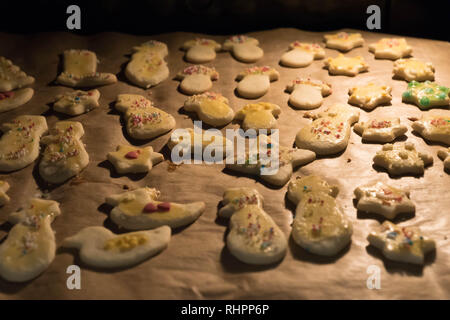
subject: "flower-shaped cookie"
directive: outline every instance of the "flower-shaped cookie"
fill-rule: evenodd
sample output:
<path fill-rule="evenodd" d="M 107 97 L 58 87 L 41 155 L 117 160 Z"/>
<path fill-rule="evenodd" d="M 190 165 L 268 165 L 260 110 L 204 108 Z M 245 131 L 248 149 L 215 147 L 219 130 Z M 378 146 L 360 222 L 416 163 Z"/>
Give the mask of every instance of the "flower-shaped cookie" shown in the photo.
<path fill-rule="evenodd" d="M 342 51 L 348 51 L 356 47 L 363 46 L 364 40 L 360 33 L 354 33 L 340 32 L 335 34 L 330 34 L 324 35 L 324 39 L 326 43 L 326 47 L 333 49 L 336 49 Z"/>
<path fill-rule="evenodd" d="M 418 59 L 414 58 L 409 58 L 407 59 L 400 59 L 395 61 L 393 71 L 394 76 L 407 81 L 417 81 L 434 80 L 434 74 L 435 70 L 433 65 L 429 62 L 424 62 Z"/>
<path fill-rule="evenodd" d="M 369 45 L 369 51 L 374 53 L 375 58 L 381 59 L 385 59 L 396 60 L 401 58 L 410 56 L 412 52 L 412 48 L 407 44 L 406 39 L 402 38 L 382 38 L 377 42 Z"/>
<path fill-rule="evenodd" d="M 401 227 L 386 220 L 379 228 L 379 230 L 373 231 L 368 235 L 367 239 L 371 245 L 381 250 L 384 256 L 390 260 L 415 264 L 424 264 L 424 258 L 427 253 L 435 250 L 435 241 L 423 235 L 418 227 Z"/>
<path fill-rule="evenodd" d="M 32 88 L 25 88 L 19 89 L 14 91 L 0 92 L 0 112 L 8 111 L 16 108 L 26 103 L 33 97 L 34 91 Z"/>
<path fill-rule="evenodd" d="M 88 112 L 95 108 L 99 106 L 98 100 L 100 96 L 100 92 L 96 89 L 88 91 L 83 91 L 79 90 L 71 92 L 67 92 L 56 96 L 56 100 L 53 106 L 53 110 L 73 116 Z"/>
<path fill-rule="evenodd" d="M 402 94 L 402 101 L 415 104 L 421 109 L 428 109 L 434 107 L 447 106 L 450 104 L 450 100 L 449 96 L 450 88 L 440 85 L 435 82 L 426 81 L 424 82 L 411 81 L 408 85 L 407 91 Z"/>
<path fill-rule="evenodd" d="M 0 56 L 0 92 L 8 92 L 13 90 L 19 88 L 32 84 L 35 80 L 33 77 L 29 76 L 17 66 L 13 64 L 11 60 L 7 59 L 4 57 Z"/>
<path fill-rule="evenodd" d="M 259 102 L 246 105 L 235 114 L 235 119 L 242 120 L 242 126 L 244 130 L 253 129 L 258 131 L 260 129 L 266 129 L 270 131 L 270 129 L 275 129 L 277 126 L 277 122 L 276 117 L 278 117 L 281 112 L 281 108 L 275 104 L 264 102 Z"/>
<path fill-rule="evenodd" d="M 442 148 L 438 150 L 438 155 L 441 160 L 444 161 L 444 166 L 445 170 L 450 171 L 450 147 L 448 148 Z"/>
<path fill-rule="evenodd" d="M 289 51 L 284 53 L 281 58 L 280 61 L 281 64 L 287 67 L 299 68 L 300 67 L 305 67 L 309 65 L 316 59 L 323 59 L 325 56 L 325 52 L 323 48 L 319 44 L 315 43 L 304 43 L 298 41 L 292 42 L 289 47 Z"/>
<path fill-rule="evenodd" d="M 230 108 L 229 104 L 228 99 L 219 93 L 211 92 L 205 92 L 205 93 L 197 95 L 190 97 L 185 101 L 184 105 L 184 109 L 189 112 L 196 112 L 200 120 L 212 126 L 222 126 L 227 124 L 233 120 L 234 116 L 234 111 Z"/>
<path fill-rule="evenodd" d="M 243 35 L 236 35 L 229 38 L 224 42 L 223 47 L 224 50 L 232 52 L 233 57 L 242 62 L 247 63 L 251 63 L 255 62 L 263 57 L 264 53 L 262 49 L 258 46 L 259 42 L 257 39 Z"/>
<path fill-rule="evenodd" d="M 134 173 L 144 173 L 150 171 L 154 165 L 164 160 L 164 158 L 162 154 L 153 151 L 153 148 L 150 146 L 142 148 L 132 146 L 124 145 L 118 145 L 116 152 L 108 152 L 107 158 L 114 166 L 116 170 L 119 174 Z"/>
<path fill-rule="evenodd" d="M 328 68 L 330 75 L 336 75 L 355 76 L 359 73 L 369 70 L 369 65 L 365 62 L 364 58 L 360 56 L 352 57 L 347 57 L 340 53 L 336 58 L 330 58 L 326 59 L 324 63 L 326 68 Z"/>
<path fill-rule="evenodd" d="M 363 86 L 354 87 L 348 90 L 350 96 L 348 100 L 349 103 L 360 107 L 367 110 L 373 110 L 376 106 L 389 103 L 392 99 L 391 92 L 392 88 L 388 86 L 384 85 L 377 85 L 373 83 L 368 84 Z"/>
<path fill-rule="evenodd" d="M 255 99 L 265 95 L 268 91 L 270 87 L 270 82 L 278 80 L 279 76 L 278 71 L 268 66 L 257 67 L 248 68 L 243 71 L 239 73 L 236 79 L 239 83 L 237 87 L 237 91 L 239 95 L 245 98 L 251 99 Z"/>
<path fill-rule="evenodd" d="M 367 122 L 363 121 L 359 122 L 354 125 L 354 131 L 361 135 L 364 141 L 376 142 L 385 143 L 394 141 L 398 137 L 404 135 L 407 131 L 407 127 L 401 124 L 399 118 L 386 118 L 379 118 L 369 119 Z"/>
<path fill-rule="evenodd" d="M 289 98 L 289 102 L 293 107 L 301 109 L 312 109 L 320 107 L 323 101 L 323 97 L 327 96 L 332 93 L 331 84 L 326 83 L 319 80 L 313 80 L 309 78 L 305 79 L 297 78 L 291 82 L 291 84 L 286 87 L 286 90 L 291 93 Z"/>
<path fill-rule="evenodd" d="M 431 141 L 441 142 L 447 145 L 450 145 L 450 114 L 438 113 L 428 113 L 423 115 L 421 119 L 416 121 L 412 123 L 412 128 L 424 138 Z"/>
<path fill-rule="evenodd" d="M 190 95 L 202 93 L 211 89 L 212 87 L 212 80 L 219 80 L 219 74 L 214 68 L 210 68 L 202 65 L 194 65 L 185 68 L 185 69 L 177 74 L 176 78 L 181 81 L 179 88 L 184 94 Z"/>
<path fill-rule="evenodd" d="M 420 175 L 424 173 L 425 167 L 431 165 L 433 162 L 433 158 L 430 154 L 417 151 L 413 143 L 408 142 L 404 143 L 387 144 L 383 145 L 382 150 L 377 152 L 373 159 L 374 164 L 385 168 L 390 174 L 394 175 L 413 174 Z"/>
<path fill-rule="evenodd" d="M 216 58 L 216 52 L 221 50 L 221 45 L 215 41 L 210 39 L 201 38 L 197 38 L 192 40 L 187 41 L 183 44 L 182 49 L 186 51 L 185 58 L 188 62 L 195 63 L 204 63 L 212 61 Z"/>

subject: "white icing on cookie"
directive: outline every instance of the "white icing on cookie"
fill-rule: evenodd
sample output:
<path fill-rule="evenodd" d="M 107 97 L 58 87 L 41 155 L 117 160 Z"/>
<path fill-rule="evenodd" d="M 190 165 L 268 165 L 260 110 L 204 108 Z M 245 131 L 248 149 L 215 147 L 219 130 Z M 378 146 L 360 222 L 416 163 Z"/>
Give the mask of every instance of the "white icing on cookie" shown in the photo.
<path fill-rule="evenodd" d="M 384 85 L 380 86 L 373 83 L 368 84 L 363 86 L 354 87 L 349 90 L 349 96 L 348 103 L 355 105 L 367 110 L 373 110 L 376 106 L 389 103 L 391 102 L 392 98 L 391 94 L 392 88 Z"/>
<path fill-rule="evenodd" d="M 404 135 L 407 131 L 407 127 L 404 125 L 402 125 L 399 118 L 388 118 L 383 117 L 379 118 L 372 118 L 367 121 L 363 121 L 359 122 L 354 125 L 354 131 L 361 135 L 363 140 L 373 142 L 385 143 L 394 141 L 398 137 Z"/>
<path fill-rule="evenodd" d="M 325 56 L 325 52 L 323 48 L 319 44 L 315 43 L 304 43 L 298 41 L 292 42 L 289 47 L 289 51 L 284 53 L 281 58 L 280 63 L 285 66 L 294 68 L 305 67 L 311 64 L 314 59 L 323 59 Z"/>
<path fill-rule="evenodd" d="M 238 74 L 236 80 L 239 81 L 237 88 L 238 94 L 243 97 L 249 99 L 255 99 L 260 97 L 266 94 L 270 87 L 270 82 L 275 81 L 279 79 L 279 74 L 277 70 L 268 66 L 254 67 L 248 68 Z"/>
<path fill-rule="evenodd" d="M 245 130 L 252 129 L 256 130 L 263 129 L 268 129 L 268 130 L 277 128 L 277 122 L 276 117 L 278 117 L 281 112 L 281 108 L 277 105 L 271 103 L 265 102 L 260 102 L 256 103 L 252 103 L 246 105 L 235 114 L 235 119 L 243 121 L 241 126 Z"/>
<path fill-rule="evenodd" d="M 202 65 L 193 65 L 188 67 L 187 67 L 182 71 L 177 74 L 176 78 L 181 81 L 179 88 L 182 92 L 188 95 L 200 94 L 209 90 L 212 88 L 212 80 L 219 80 L 219 74 L 214 68 L 210 68 Z"/>
<path fill-rule="evenodd" d="M 141 148 L 127 145 L 119 145 L 116 151 L 108 153 L 107 158 L 114 166 L 116 170 L 119 174 L 134 173 L 142 173 L 147 172 L 151 170 L 153 166 L 163 161 L 164 159 L 163 155 L 157 152 L 154 152 L 151 146 Z"/>
<path fill-rule="evenodd" d="M 292 81 L 292 83 L 286 87 L 286 90 L 291 93 L 289 98 L 289 102 L 293 107 L 301 109 L 314 109 L 320 107 L 323 101 L 323 97 L 330 95 L 332 92 L 331 88 L 331 84 L 326 83 L 319 80 L 312 80 L 309 78 L 305 79 L 297 78 Z"/>
<path fill-rule="evenodd" d="M 342 51 L 348 51 L 356 47 L 363 46 L 364 40 L 360 33 L 354 33 L 341 32 L 334 34 L 328 34 L 324 35 L 324 39 L 326 43 L 326 48 L 336 49 Z"/>
<path fill-rule="evenodd" d="M 231 51 L 234 58 L 242 62 L 247 63 L 251 63 L 255 62 L 263 57 L 264 53 L 262 49 L 258 46 L 259 42 L 257 39 L 243 35 L 237 35 L 229 38 L 225 41 L 223 45 L 223 49 L 227 51 Z"/>
<path fill-rule="evenodd" d="M 88 91 L 82 91 L 80 90 L 69 92 L 56 96 L 56 100 L 52 107 L 56 111 L 67 114 L 73 116 L 82 114 L 90 111 L 95 108 L 99 106 L 98 101 L 100 97 L 100 92 L 96 89 Z"/>
<path fill-rule="evenodd" d="M 17 66 L 13 64 L 11 60 L 7 59 L 4 57 L 0 56 L 0 92 L 8 92 L 13 90 L 19 88 L 32 84 L 35 80 L 33 77 L 29 76 Z"/>
<path fill-rule="evenodd" d="M 330 75 L 336 75 L 355 76 L 359 73 L 363 72 L 368 71 L 369 65 L 365 62 L 364 58 L 360 56 L 352 57 L 347 57 L 341 54 L 340 54 L 335 58 L 329 58 L 324 61 L 325 67 L 328 68 Z"/>
<path fill-rule="evenodd" d="M 13 91 L 4 92 L 0 92 L 0 112 L 5 112 L 14 109 L 27 103 L 32 97 L 34 93 L 34 90 L 30 88 L 23 88 L 25 89 L 20 89 Z"/>
<path fill-rule="evenodd" d="M 184 104 L 184 109 L 189 112 L 196 112 L 196 113 L 200 120 L 212 126 L 218 127 L 223 126 L 227 124 L 233 120 L 234 116 L 234 111 L 230 108 L 228 99 L 223 96 L 219 93 L 211 92 L 205 92 L 205 93 L 192 96 L 187 99 Z"/>
<path fill-rule="evenodd" d="M 435 70 L 431 62 L 424 62 L 418 59 L 414 58 L 409 58 L 407 59 L 400 59 L 395 61 L 393 70 L 394 76 L 396 76 L 407 81 L 411 81 L 413 80 L 417 81 L 434 80 L 434 72 Z"/>
<path fill-rule="evenodd" d="M 406 57 L 410 56 L 412 52 L 412 48 L 407 44 L 406 39 L 402 38 L 382 38 L 377 42 L 369 45 L 369 51 L 374 53 L 375 58 L 380 59 L 386 59 L 395 60 Z"/>
<path fill-rule="evenodd" d="M 221 45 L 215 41 L 210 39 L 201 38 L 197 38 L 192 40 L 187 41 L 183 44 L 182 49 L 186 51 L 185 58 L 188 62 L 199 64 L 197 63 L 205 63 L 213 61 L 216 57 L 216 52 L 221 50 Z"/>

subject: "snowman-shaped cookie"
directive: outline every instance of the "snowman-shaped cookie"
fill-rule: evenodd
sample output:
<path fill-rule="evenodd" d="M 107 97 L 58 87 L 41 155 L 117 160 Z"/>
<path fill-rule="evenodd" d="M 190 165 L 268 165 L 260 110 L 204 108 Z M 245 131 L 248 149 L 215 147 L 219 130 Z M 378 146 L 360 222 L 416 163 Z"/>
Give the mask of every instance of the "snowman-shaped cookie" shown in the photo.
<path fill-rule="evenodd" d="M 183 50 L 186 51 L 185 58 L 188 62 L 197 64 L 211 62 L 216 58 L 216 52 L 221 50 L 221 45 L 215 41 L 210 39 L 200 38 L 195 39 L 191 40 L 185 42 L 182 47 Z"/>
<path fill-rule="evenodd" d="M 289 51 L 284 53 L 281 57 L 280 62 L 283 66 L 295 68 L 305 67 L 309 65 L 316 59 L 323 59 L 325 56 L 325 52 L 323 48 L 319 44 L 315 43 L 305 43 L 297 41 L 291 43 L 289 47 Z"/>
<path fill-rule="evenodd" d="M 212 81 L 219 79 L 219 74 L 214 68 L 210 68 L 202 65 L 193 65 L 188 67 L 187 67 L 177 74 L 176 78 L 181 81 L 179 87 L 180 91 L 188 95 L 200 94 L 209 90 L 212 88 Z"/>
<path fill-rule="evenodd" d="M 195 95 L 190 97 L 185 101 L 184 105 L 184 109 L 189 112 L 196 112 L 200 120 L 212 126 L 219 127 L 227 124 L 233 120 L 234 116 L 234 111 L 230 108 L 228 99 L 219 93 L 213 92 L 206 92 L 204 93 Z"/>
<path fill-rule="evenodd" d="M 257 61 L 263 57 L 264 53 L 262 49 L 258 46 L 259 42 L 257 39 L 243 35 L 236 35 L 229 38 L 225 41 L 223 45 L 223 49 L 227 51 L 231 51 L 234 58 L 242 62 L 247 63 L 252 63 Z"/>
<path fill-rule="evenodd" d="M 320 107 L 323 101 L 323 97 L 330 95 L 332 93 L 331 84 L 326 83 L 320 80 L 296 78 L 292 82 L 291 84 L 286 87 L 286 91 L 290 92 L 289 103 L 292 106 L 299 109 L 314 109 Z"/>
<path fill-rule="evenodd" d="M 241 97 L 249 99 L 255 99 L 260 97 L 266 94 L 270 87 L 270 82 L 278 80 L 279 74 L 277 70 L 268 66 L 254 67 L 248 68 L 238 74 L 236 80 L 239 81 L 237 88 L 236 87 L 237 92 Z"/>

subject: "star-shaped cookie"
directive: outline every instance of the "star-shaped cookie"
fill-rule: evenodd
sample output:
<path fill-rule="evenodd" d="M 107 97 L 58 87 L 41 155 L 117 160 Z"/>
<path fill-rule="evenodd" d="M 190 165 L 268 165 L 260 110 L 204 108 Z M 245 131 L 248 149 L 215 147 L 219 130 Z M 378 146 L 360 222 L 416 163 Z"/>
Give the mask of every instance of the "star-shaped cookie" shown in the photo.
<path fill-rule="evenodd" d="M 58 95 L 54 104 L 53 105 L 53 109 L 59 112 L 74 116 L 75 115 L 79 115 L 90 111 L 95 108 L 99 106 L 98 100 L 100 96 L 100 92 L 96 89 L 88 91 L 83 91 L 79 90 Z"/>
<path fill-rule="evenodd" d="M 326 47 L 333 49 L 336 49 L 342 51 L 348 51 L 356 47 L 363 46 L 364 40 L 360 33 L 354 33 L 340 32 L 335 34 L 328 34 L 324 35 L 324 39 L 326 43 Z"/>
<path fill-rule="evenodd" d="M 375 58 L 380 59 L 385 59 L 396 60 L 401 58 L 410 56 L 412 52 L 412 48 L 407 44 L 406 39 L 402 38 L 382 38 L 377 42 L 369 45 L 369 51 L 374 53 Z"/>
<path fill-rule="evenodd" d="M 9 190 L 10 186 L 7 181 L 1 180 L 0 181 L 0 206 L 2 206 L 9 202 L 10 200 L 9 196 L 5 193 Z"/>
<path fill-rule="evenodd" d="M 424 62 L 418 59 L 414 58 L 410 58 L 406 59 L 400 59 L 395 61 L 393 71 L 394 76 L 398 77 L 407 81 L 417 81 L 434 80 L 434 74 L 435 70 L 433 65 L 429 62 Z"/>
<path fill-rule="evenodd" d="M 381 181 L 377 181 L 357 188 L 354 191 L 357 201 L 357 209 L 361 211 L 376 213 L 385 217 L 388 219 L 394 219 L 399 213 L 413 213 L 415 210 L 415 205 L 410 199 L 410 195 L 409 191 L 404 191 L 398 188 L 393 187 Z"/>
<path fill-rule="evenodd" d="M 330 75 L 336 75 L 355 76 L 359 73 L 369 70 L 369 65 L 365 62 L 364 58 L 360 56 L 352 57 L 347 57 L 340 53 L 336 58 L 330 58 L 326 59 L 324 63 L 326 68 L 328 68 Z"/>
<path fill-rule="evenodd" d="M 445 170 L 446 170 L 450 171 L 450 147 L 448 148 L 442 148 L 438 150 L 438 156 L 443 162 L 444 160 L 444 166 Z"/>
<path fill-rule="evenodd" d="M 373 231 L 368 235 L 367 239 L 371 245 L 381 250 L 384 256 L 390 260 L 415 264 L 424 264 L 424 258 L 427 253 L 435 250 L 435 241 L 423 235 L 418 227 L 401 227 L 386 220 L 380 227 L 379 230 Z"/>
<path fill-rule="evenodd" d="M 165 160 L 162 154 L 153 151 L 153 148 L 150 146 L 142 148 L 126 145 L 118 145 L 116 152 L 109 152 L 107 156 L 108 160 L 113 164 L 116 170 L 119 174 L 134 173 L 142 173 L 150 171 L 154 165 Z"/>
<path fill-rule="evenodd" d="M 414 122 L 413 121 L 412 128 L 427 140 L 441 142 L 447 145 L 450 145 L 450 114 L 438 113 L 428 113 L 423 115 L 421 119 Z"/>
<path fill-rule="evenodd" d="M 420 109 L 428 109 L 434 107 L 447 106 L 450 104 L 450 100 L 449 96 L 450 88 L 440 85 L 435 82 L 426 81 L 424 82 L 411 81 L 408 85 L 407 91 L 403 92 L 402 97 L 403 102 L 413 103 L 417 105 Z"/>
<path fill-rule="evenodd" d="M 423 174 L 425 167 L 431 165 L 433 162 L 433 158 L 430 154 L 417 151 L 413 143 L 409 142 L 404 143 L 387 144 L 383 145 L 382 150 L 377 152 L 373 159 L 375 165 L 385 168 L 391 175 L 416 174 Z"/>
<path fill-rule="evenodd" d="M 394 141 L 398 137 L 404 135 L 407 131 L 407 127 L 401 124 L 399 118 L 387 118 L 383 117 L 381 118 L 370 119 L 367 121 L 363 121 L 359 122 L 354 125 L 354 131 L 361 135 L 363 140 L 367 141 L 385 143 Z"/>
<path fill-rule="evenodd" d="M 348 100 L 349 103 L 360 107 L 367 110 L 373 110 L 376 106 L 390 103 L 392 99 L 391 92 L 392 88 L 388 86 L 384 85 L 379 85 L 372 83 L 370 83 L 363 86 L 359 86 L 349 89 L 349 94 L 350 96 Z"/>

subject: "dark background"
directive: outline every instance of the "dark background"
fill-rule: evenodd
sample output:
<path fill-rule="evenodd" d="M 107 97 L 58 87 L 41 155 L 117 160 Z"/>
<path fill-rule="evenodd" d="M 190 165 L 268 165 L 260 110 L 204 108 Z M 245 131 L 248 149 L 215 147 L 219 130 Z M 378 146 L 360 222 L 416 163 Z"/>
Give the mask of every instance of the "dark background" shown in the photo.
<path fill-rule="evenodd" d="M 366 21 L 369 15 L 365 11 L 370 4 L 380 5 L 382 16 L 381 32 L 443 40 L 448 40 L 450 13 L 448 6 L 449 1 L 423 0 L 306 0 L 137 0 L 57 1 L 37 1 L 29 2 L 5 0 L 0 10 L 0 31 L 19 33 L 25 33 L 47 31 L 66 31 L 66 7 L 71 4 L 80 5 L 82 14 L 82 30 L 76 33 L 88 34 L 106 31 L 115 31 L 146 35 L 176 31 L 189 31 L 210 34 L 229 34 L 283 27 L 292 27 L 314 31 L 323 31 L 344 28 L 353 28 L 367 30 Z"/>

